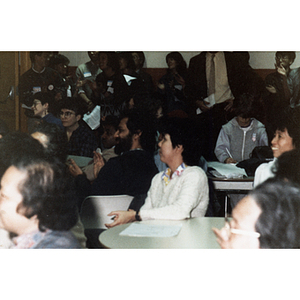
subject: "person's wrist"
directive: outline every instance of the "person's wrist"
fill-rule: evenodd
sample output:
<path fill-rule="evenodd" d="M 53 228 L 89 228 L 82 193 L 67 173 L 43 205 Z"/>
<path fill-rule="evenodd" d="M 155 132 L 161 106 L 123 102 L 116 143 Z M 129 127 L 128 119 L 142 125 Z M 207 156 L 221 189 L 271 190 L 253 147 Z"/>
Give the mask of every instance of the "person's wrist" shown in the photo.
<path fill-rule="evenodd" d="M 135 214 L 135 221 L 141 221 L 141 218 L 139 214 L 139 211 L 136 211 Z"/>

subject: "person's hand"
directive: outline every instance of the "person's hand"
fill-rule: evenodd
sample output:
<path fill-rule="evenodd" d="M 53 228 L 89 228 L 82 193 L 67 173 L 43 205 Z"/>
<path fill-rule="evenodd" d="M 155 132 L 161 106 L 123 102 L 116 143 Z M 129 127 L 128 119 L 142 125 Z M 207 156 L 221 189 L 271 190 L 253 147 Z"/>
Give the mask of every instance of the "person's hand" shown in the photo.
<path fill-rule="evenodd" d="M 83 172 L 80 168 L 75 162 L 73 159 L 70 159 L 69 162 L 69 170 L 72 176 L 76 177 L 77 176 L 83 174 Z"/>
<path fill-rule="evenodd" d="M 226 111 L 230 111 L 232 109 L 233 103 L 233 99 L 229 99 L 225 101 L 226 104 L 227 102 L 227 104 L 224 109 Z"/>
<path fill-rule="evenodd" d="M 227 229 L 224 227 L 220 230 L 216 228 L 212 228 L 213 231 L 217 238 L 217 241 L 221 248 L 224 249 L 228 249 L 230 248 L 230 244 L 229 240 L 228 233 Z"/>
<path fill-rule="evenodd" d="M 124 224 L 135 221 L 135 217 L 136 211 L 132 210 L 128 210 L 130 211 L 114 211 L 108 214 L 108 216 L 114 216 L 114 222 L 109 224 L 105 224 L 106 227 L 109 228 L 123 224 Z"/>
<path fill-rule="evenodd" d="M 185 81 L 182 76 L 181 76 L 177 73 L 176 72 L 175 77 L 176 79 L 179 84 L 182 85 L 183 89 L 185 86 Z"/>
<path fill-rule="evenodd" d="M 225 159 L 224 163 L 228 164 L 235 163 L 233 164 L 237 163 L 237 161 L 230 157 L 226 159 Z"/>
<path fill-rule="evenodd" d="M 165 85 L 162 83 L 158 83 L 158 85 L 157 85 L 159 89 L 164 90 L 165 89 Z"/>
<path fill-rule="evenodd" d="M 80 78 L 79 78 L 76 83 L 76 87 L 78 88 L 83 86 L 87 83 L 87 79 L 83 80 Z"/>
<path fill-rule="evenodd" d="M 101 169 L 104 165 L 105 163 L 103 158 L 101 154 L 95 151 L 93 152 L 94 154 L 93 158 L 94 164 L 94 170 L 93 168 L 95 178 L 97 178 L 98 175 Z"/>
<path fill-rule="evenodd" d="M 282 64 L 278 65 L 275 64 L 276 69 L 278 73 L 284 76 L 287 76 L 287 74 L 286 70 L 283 66 Z"/>
<path fill-rule="evenodd" d="M 211 108 L 206 105 L 209 105 L 210 103 L 203 100 L 198 100 L 197 99 L 196 104 L 201 110 L 203 112 L 210 110 Z"/>
<path fill-rule="evenodd" d="M 89 113 L 91 113 L 95 107 L 95 104 L 91 101 L 89 102 L 88 103 L 88 108 L 87 108 Z"/>
<path fill-rule="evenodd" d="M 266 86 L 266 88 L 269 92 L 274 94 L 278 92 L 277 91 L 275 87 L 271 85 L 267 85 L 269 86 Z"/>

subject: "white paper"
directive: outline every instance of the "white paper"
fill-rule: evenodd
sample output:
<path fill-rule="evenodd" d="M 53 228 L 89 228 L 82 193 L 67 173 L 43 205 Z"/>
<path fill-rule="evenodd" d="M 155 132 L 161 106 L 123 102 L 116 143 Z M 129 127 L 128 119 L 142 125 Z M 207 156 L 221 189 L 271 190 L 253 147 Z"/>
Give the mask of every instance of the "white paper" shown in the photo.
<path fill-rule="evenodd" d="M 182 227 L 182 224 L 172 225 L 154 225 L 138 223 L 133 223 L 120 233 L 120 235 L 125 236 L 147 237 L 169 237 L 176 236 L 180 231 Z"/>
<path fill-rule="evenodd" d="M 97 129 L 100 125 L 100 107 L 101 106 L 97 105 L 90 114 L 84 114 L 83 119 L 89 126 L 92 130 L 93 130 Z"/>
<path fill-rule="evenodd" d="M 129 87 L 131 85 L 131 81 L 136 79 L 138 78 L 129 75 L 123 74 L 124 77 Z"/>
<path fill-rule="evenodd" d="M 216 95 L 212 94 L 211 95 L 204 99 L 204 101 L 210 103 L 205 105 L 209 108 L 215 105 L 215 96 Z M 202 112 L 200 108 L 197 108 L 196 113 L 197 114 L 201 114 Z"/>
<path fill-rule="evenodd" d="M 214 168 L 217 172 L 210 171 L 215 177 L 222 178 L 226 177 L 227 178 L 243 178 L 243 176 L 248 177 L 246 172 L 245 169 L 237 167 L 236 165 L 232 164 L 227 164 L 214 161 L 210 162 L 208 162 L 208 167 Z M 218 172 L 220 175 L 222 176 L 218 176 Z"/>

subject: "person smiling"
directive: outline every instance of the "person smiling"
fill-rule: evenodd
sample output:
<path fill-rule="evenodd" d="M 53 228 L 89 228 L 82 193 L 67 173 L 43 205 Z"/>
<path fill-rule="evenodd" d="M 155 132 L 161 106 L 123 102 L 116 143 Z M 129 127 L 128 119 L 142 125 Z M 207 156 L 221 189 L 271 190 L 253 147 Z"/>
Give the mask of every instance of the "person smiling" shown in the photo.
<path fill-rule="evenodd" d="M 276 159 L 286 152 L 295 149 L 300 149 L 300 126 L 299 128 L 300 120 L 300 107 L 295 108 L 287 108 L 280 116 L 277 121 L 276 128 L 273 140 L 271 142 L 272 151 L 273 151 L 274 160 L 268 163 L 261 164 L 257 169 L 255 173 L 254 182 L 254 187 L 271 177 L 274 177 L 274 168 L 276 163 Z"/>
<path fill-rule="evenodd" d="M 159 154 L 162 162 L 164 162 L 169 166 L 166 170 L 157 174 L 153 179 L 144 204 L 139 211 L 130 210 L 126 211 L 113 211 L 108 216 L 114 216 L 114 222 L 110 224 L 105 224 L 108 228 L 131 222 L 152 219 L 157 219 L 180 220 L 192 217 L 204 216 L 208 205 L 209 196 L 208 191 L 208 180 L 206 174 L 201 168 L 197 166 L 201 155 L 201 150 L 200 141 L 191 129 L 193 125 L 191 119 L 170 118 L 165 121 L 160 131 Z"/>
<path fill-rule="evenodd" d="M 65 130 L 60 119 L 55 117 L 51 112 L 52 107 L 54 102 L 53 96 L 48 93 L 44 92 L 38 92 L 32 96 L 33 102 L 33 104 L 31 108 L 33 111 L 35 117 L 40 117 L 42 122 L 44 121 L 48 123 L 52 123 L 58 125 L 61 129 Z"/>

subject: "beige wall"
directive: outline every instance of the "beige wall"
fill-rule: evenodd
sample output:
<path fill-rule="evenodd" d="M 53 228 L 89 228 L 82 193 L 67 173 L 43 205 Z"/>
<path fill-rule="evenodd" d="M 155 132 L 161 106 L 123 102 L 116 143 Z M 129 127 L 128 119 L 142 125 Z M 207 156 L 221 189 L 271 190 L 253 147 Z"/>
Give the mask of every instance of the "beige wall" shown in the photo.
<path fill-rule="evenodd" d="M 250 65 L 255 69 L 274 69 L 274 61 L 275 51 L 273 52 L 253 51 L 249 51 L 250 55 Z M 162 68 L 166 67 L 165 58 L 170 51 L 161 51 L 157 52 L 145 51 L 146 61 L 146 67 L 151 68 Z M 64 51 L 59 52 L 66 56 L 70 59 L 70 66 L 76 66 L 89 60 L 87 53 L 88 52 Z M 184 51 L 180 51 L 187 63 L 188 64 L 191 57 L 196 55 L 202 51 L 196 52 L 197 51 L 190 52 Z M 300 52 L 296 52 L 296 59 L 292 67 L 295 68 L 300 66 Z"/>

